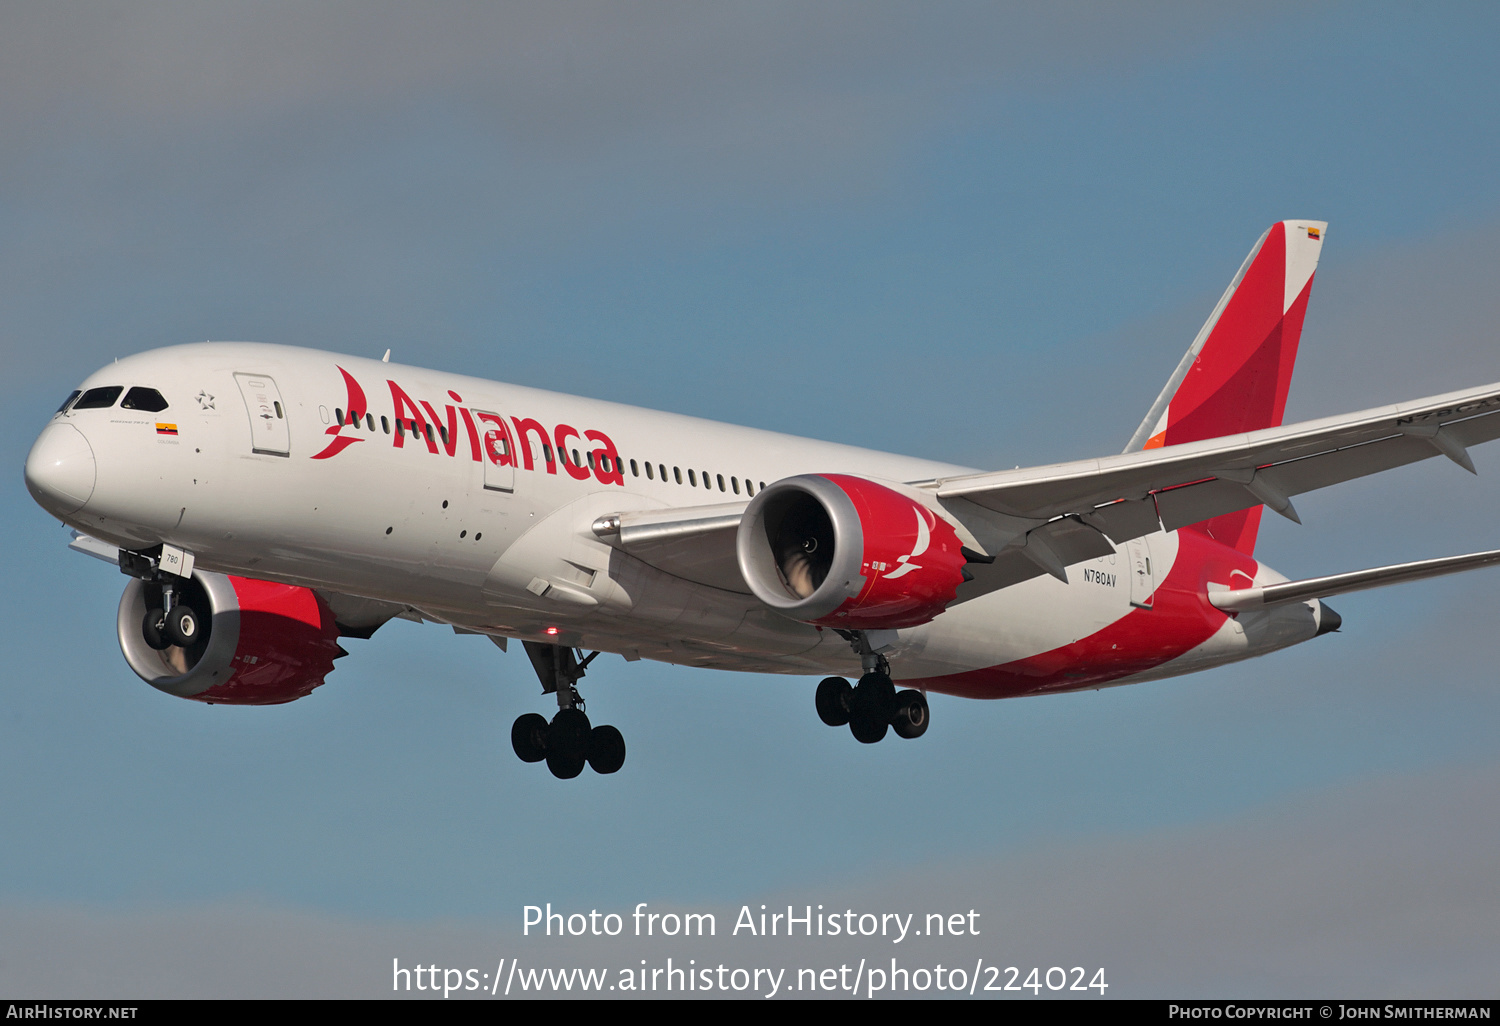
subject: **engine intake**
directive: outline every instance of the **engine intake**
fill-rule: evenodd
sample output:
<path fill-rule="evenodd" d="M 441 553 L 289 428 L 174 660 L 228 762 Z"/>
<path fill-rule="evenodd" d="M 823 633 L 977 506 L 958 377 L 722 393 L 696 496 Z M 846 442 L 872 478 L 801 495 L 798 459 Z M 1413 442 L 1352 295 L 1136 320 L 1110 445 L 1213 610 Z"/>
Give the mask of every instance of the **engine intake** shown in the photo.
<path fill-rule="evenodd" d="M 953 601 L 967 561 L 954 527 L 925 505 L 886 485 L 847 475 L 803 475 L 777 481 L 761 491 L 748 505 L 737 534 L 737 559 L 743 576 L 757 598 L 772 608 L 800 622 L 853 629 L 884 629 L 915 626 L 930 621 Z"/>
<path fill-rule="evenodd" d="M 176 601 L 188 603 L 198 615 L 200 634 L 191 646 L 153 649 L 142 634 L 142 623 L 148 608 L 160 608 L 161 586 L 137 579 L 128 582 L 117 615 L 117 634 L 128 666 L 148 684 L 171 695 L 214 703 L 253 705 L 282 704 L 304 696 L 323 683 L 336 658 L 345 653 L 336 641 L 340 633 L 326 604 L 311 589 L 198 570 L 177 592 Z"/>

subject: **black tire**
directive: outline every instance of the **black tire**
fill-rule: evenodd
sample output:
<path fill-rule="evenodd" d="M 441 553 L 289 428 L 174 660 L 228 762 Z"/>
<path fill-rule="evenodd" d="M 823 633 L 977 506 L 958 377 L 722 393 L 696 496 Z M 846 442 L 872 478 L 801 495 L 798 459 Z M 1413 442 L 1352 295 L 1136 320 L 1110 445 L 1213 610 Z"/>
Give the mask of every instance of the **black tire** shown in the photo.
<path fill-rule="evenodd" d="M 884 673 L 874 672 L 863 675 L 855 692 L 863 696 L 858 700 L 868 711 L 869 716 L 889 723 L 895 715 L 897 708 L 896 689 L 890 677 Z"/>
<path fill-rule="evenodd" d="M 896 734 L 903 739 L 915 739 L 925 733 L 930 721 L 928 706 L 924 695 L 919 690 L 907 689 L 897 693 L 897 711 L 891 724 Z"/>
<path fill-rule="evenodd" d="M 626 753 L 625 743 L 621 732 L 613 726 L 606 725 L 595 728 L 591 731 L 587 755 L 587 762 L 594 771 L 601 774 L 610 774 L 616 772 L 622 767 Z"/>
<path fill-rule="evenodd" d="M 160 651 L 169 647 L 171 643 L 166 636 L 164 629 L 165 614 L 160 608 L 147 610 L 143 618 L 142 627 L 142 634 L 145 641 L 150 648 Z"/>
<path fill-rule="evenodd" d="M 818 715 L 824 724 L 833 727 L 846 725 L 850 719 L 850 704 L 853 688 L 844 677 L 829 677 L 821 681 L 816 690 L 815 703 Z"/>
<path fill-rule="evenodd" d="M 560 779 L 571 779 L 580 775 L 585 765 L 585 757 L 581 754 L 572 754 L 549 751 L 546 757 L 546 762 L 549 769 L 554 776 Z"/>
<path fill-rule="evenodd" d="M 557 753 L 571 763 L 575 758 L 581 765 L 586 755 L 592 727 L 585 713 L 577 708 L 560 709 L 548 727 L 546 743 L 549 758 L 553 753 Z"/>
<path fill-rule="evenodd" d="M 896 694 L 894 685 L 887 675 L 877 672 L 865 674 L 851 693 L 849 726 L 854 737 L 862 743 L 873 744 L 883 739 L 896 713 Z"/>
<path fill-rule="evenodd" d="M 513 725 L 511 735 L 512 745 L 516 755 L 524 762 L 531 763 L 543 761 L 547 754 L 547 737 L 549 725 L 546 719 L 539 714 L 530 713 L 518 717 Z"/>
<path fill-rule="evenodd" d="M 171 644 L 186 648 L 192 646 L 199 638 L 201 625 L 197 614 L 188 605 L 176 605 L 167 616 L 165 635 Z"/>
<path fill-rule="evenodd" d="M 889 728 L 889 721 L 872 718 L 866 715 L 855 714 L 850 720 L 849 725 L 852 734 L 856 740 L 864 744 L 874 744 L 884 739 Z"/>

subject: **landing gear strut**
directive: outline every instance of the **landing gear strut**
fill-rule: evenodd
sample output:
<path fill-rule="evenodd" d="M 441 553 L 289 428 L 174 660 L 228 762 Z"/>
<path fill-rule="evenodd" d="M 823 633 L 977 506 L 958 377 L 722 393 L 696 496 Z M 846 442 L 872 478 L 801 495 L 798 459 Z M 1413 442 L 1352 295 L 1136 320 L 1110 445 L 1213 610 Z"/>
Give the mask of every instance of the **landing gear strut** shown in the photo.
<path fill-rule="evenodd" d="M 890 675 L 889 664 L 884 656 L 872 650 L 864 631 L 840 631 L 860 657 L 864 672 L 857 685 L 852 686 L 842 677 L 826 677 L 817 688 L 815 702 L 819 717 L 827 725 L 836 727 L 847 724 L 856 740 L 866 744 L 876 743 L 885 737 L 888 729 L 893 729 L 899 737 L 910 739 L 919 737 L 926 731 L 930 718 L 926 700 L 922 692 L 912 689 L 897 691 Z"/>
<path fill-rule="evenodd" d="M 517 718 L 512 729 L 512 746 L 518 757 L 528 763 L 545 761 L 553 775 L 564 780 L 579 776 L 586 764 L 601 774 L 615 773 L 623 764 L 626 752 L 624 740 L 619 730 L 612 726 L 592 727 L 584 709 L 584 702 L 576 688 L 576 682 L 585 675 L 586 667 L 600 653 L 594 652 L 583 659 L 571 648 L 527 641 L 523 644 L 546 693 L 555 693 L 559 709 L 550 722 L 539 714 L 529 713 Z"/>

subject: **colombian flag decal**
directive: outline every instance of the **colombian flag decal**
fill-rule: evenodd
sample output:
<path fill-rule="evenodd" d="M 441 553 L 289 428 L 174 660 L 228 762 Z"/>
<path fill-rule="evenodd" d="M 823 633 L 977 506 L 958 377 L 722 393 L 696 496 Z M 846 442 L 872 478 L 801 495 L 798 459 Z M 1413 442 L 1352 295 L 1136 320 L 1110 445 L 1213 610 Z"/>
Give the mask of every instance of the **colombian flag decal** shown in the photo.
<path fill-rule="evenodd" d="M 1307 228 L 1308 239 L 1316 240 L 1320 239 L 1320 230 L 1314 227 Z"/>
<path fill-rule="evenodd" d="M 162 423 L 158 422 L 156 425 L 156 431 L 158 435 L 173 436 L 177 436 L 178 432 L 177 425 L 172 423 Z"/>

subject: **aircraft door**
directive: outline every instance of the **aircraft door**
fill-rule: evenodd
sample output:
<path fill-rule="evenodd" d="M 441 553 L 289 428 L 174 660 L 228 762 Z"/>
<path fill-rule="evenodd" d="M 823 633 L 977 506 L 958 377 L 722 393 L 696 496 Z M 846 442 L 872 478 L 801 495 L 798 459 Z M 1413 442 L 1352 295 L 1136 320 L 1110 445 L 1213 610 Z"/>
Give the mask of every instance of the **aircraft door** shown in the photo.
<path fill-rule="evenodd" d="M 1130 601 L 1132 606 L 1144 609 L 1151 609 L 1154 601 L 1155 581 L 1151 556 L 1151 548 L 1147 539 L 1145 537 L 1128 540 L 1125 545 L 1130 583 Z"/>
<path fill-rule="evenodd" d="M 491 490 L 514 492 L 516 449 L 508 426 L 504 418 L 496 414 L 475 410 L 474 414 L 482 434 L 481 449 L 484 468 L 484 487 Z"/>
<path fill-rule="evenodd" d="M 234 376 L 244 399 L 250 422 L 253 453 L 290 456 L 289 426 L 284 405 L 276 385 L 269 376 L 236 372 Z"/>

